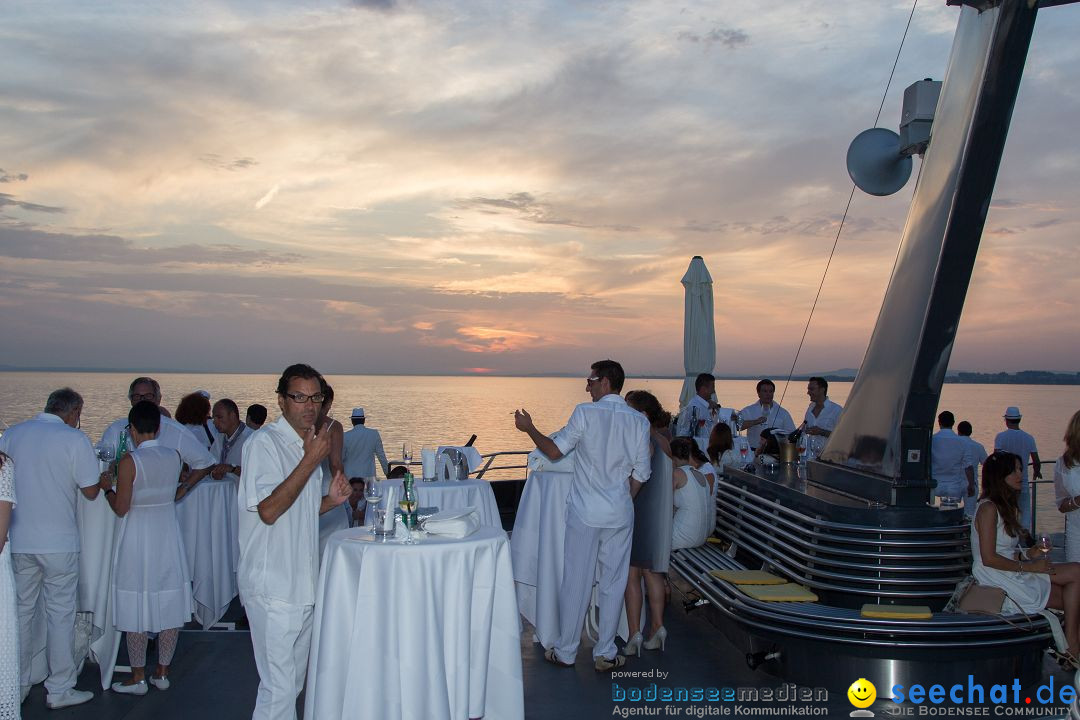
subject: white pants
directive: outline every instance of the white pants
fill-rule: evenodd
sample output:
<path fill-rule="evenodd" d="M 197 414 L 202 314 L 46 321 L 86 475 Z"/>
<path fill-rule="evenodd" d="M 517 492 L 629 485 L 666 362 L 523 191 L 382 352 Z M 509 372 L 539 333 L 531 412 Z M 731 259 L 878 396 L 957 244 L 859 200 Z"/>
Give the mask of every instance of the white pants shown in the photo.
<path fill-rule="evenodd" d="M 593 582 L 599 562 L 598 608 L 599 612 L 598 641 L 593 650 L 593 658 L 613 658 L 616 652 L 614 640 L 623 605 L 623 597 L 627 582 L 633 528 L 632 524 L 615 528 L 598 528 L 585 525 L 571 506 L 567 508 L 563 576 L 559 599 L 559 636 L 555 650 L 559 661 L 573 663 L 579 646 L 585 614 L 588 608 Z"/>
<path fill-rule="evenodd" d="M 34 649 L 41 646 L 40 640 L 35 642 L 32 636 L 32 623 L 40 596 L 44 593 L 44 605 L 47 625 L 46 644 L 49 673 L 44 685 L 50 695 L 59 695 L 76 686 L 76 664 L 73 657 L 74 632 L 78 581 L 79 553 L 50 553 L 46 554 L 12 553 L 12 563 L 16 587 L 20 645 L 20 684 L 24 687 L 30 686 L 31 664 Z"/>
<path fill-rule="evenodd" d="M 310 647 L 313 613 L 313 605 L 295 605 L 260 596 L 241 595 L 248 618 L 256 665 L 260 680 L 253 720 L 296 720 L 296 699 L 304 686 Z"/>

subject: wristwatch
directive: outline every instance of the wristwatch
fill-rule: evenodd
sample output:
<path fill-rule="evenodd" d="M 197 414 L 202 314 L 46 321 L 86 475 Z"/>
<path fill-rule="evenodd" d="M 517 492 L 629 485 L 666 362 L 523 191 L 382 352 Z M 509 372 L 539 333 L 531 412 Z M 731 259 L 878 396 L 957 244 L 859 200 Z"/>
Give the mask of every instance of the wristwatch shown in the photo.
<path fill-rule="evenodd" d="M 104 490 L 104 494 L 107 496 L 110 494 L 116 495 L 116 491 L 112 488 L 108 488 Z"/>

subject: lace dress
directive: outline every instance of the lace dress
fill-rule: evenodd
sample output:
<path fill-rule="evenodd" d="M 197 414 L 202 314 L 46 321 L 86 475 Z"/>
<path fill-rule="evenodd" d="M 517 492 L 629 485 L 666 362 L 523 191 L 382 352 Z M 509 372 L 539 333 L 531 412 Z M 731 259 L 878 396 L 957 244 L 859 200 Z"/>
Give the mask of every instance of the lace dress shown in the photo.
<path fill-rule="evenodd" d="M 19 658 L 17 616 L 10 543 L 6 541 L 0 557 L 0 720 L 10 720 L 20 717 L 19 668 L 18 664 Z M 14 484 L 14 461 L 7 457 L 0 469 L 0 502 L 8 502 L 14 507 L 15 503 Z"/>

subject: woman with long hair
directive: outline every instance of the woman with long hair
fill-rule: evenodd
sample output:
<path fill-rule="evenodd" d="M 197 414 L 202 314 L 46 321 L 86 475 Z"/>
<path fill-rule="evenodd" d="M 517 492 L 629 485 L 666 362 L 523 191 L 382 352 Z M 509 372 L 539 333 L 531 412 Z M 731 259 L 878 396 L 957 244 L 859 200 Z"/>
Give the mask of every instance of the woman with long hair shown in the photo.
<path fill-rule="evenodd" d="M 629 572 L 624 597 L 627 619 L 631 637 L 621 652 L 628 656 L 640 653 L 642 646 L 649 648 L 662 646 L 662 638 L 657 641 L 656 630 L 662 628 L 663 614 L 666 603 L 666 585 L 665 580 L 671 549 L 673 488 L 669 480 L 671 473 L 670 444 L 662 432 L 670 423 L 671 417 L 662 407 L 655 396 L 643 389 L 626 392 L 625 399 L 629 406 L 645 415 L 649 422 L 651 431 L 652 473 L 649 482 L 645 483 L 634 499 L 634 525 Z M 642 637 L 641 626 L 644 597 L 642 590 L 643 583 L 648 599 L 651 632 L 647 641 Z"/>
<path fill-rule="evenodd" d="M 0 720 L 17 720 L 20 716 L 19 650 L 16 601 L 10 548 L 7 541 L 12 511 L 16 503 L 14 484 L 14 461 L 4 453 L 0 451 Z"/>
<path fill-rule="evenodd" d="M 1000 587 L 1008 595 L 1002 609 L 1003 614 L 1032 613 L 1048 608 L 1065 610 L 1065 633 L 1069 653 L 1062 659 L 1075 670 L 1080 652 L 1080 564 L 1070 562 L 1054 564 L 1044 550 L 1034 547 L 1025 550 L 1019 547 L 1018 540 L 1022 534 L 1018 506 L 1022 478 L 1021 461 L 1017 455 L 1003 451 L 997 451 L 988 457 L 983 467 L 982 494 L 975 514 L 971 536 L 973 563 L 972 574 L 980 584 Z"/>
<path fill-rule="evenodd" d="M 1059 511 L 1065 515 L 1065 550 L 1067 562 L 1080 561 L 1080 514 L 1076 514 L 1080 507 L 1080 411 L 1077 411 L 1071 418 L 1064 436 L 1065 450 L 1055 463 L 1054 484 L 1056 501 Z"/>
<path fill-rule="evenodd" d="M 716 503 L 718 489 L 717 485 L 719 473 L 706 454 L 702 451 L 695 441 L 691 446 L 690 465 L 705 478 L 708 490 L 707 506 L 706 510 L 708 518 L 707 527 L 707 532 L 710 536 L 715 529 L 717 508 Z"/>
<path fill-rule="evenodd" d="M 730 427 L 725 423 L 718 423 L 711 431 L 707 448 L 707 454 L 711 463 L 718 472 L 723 472 L 726 466 L 736 467 L 740 465 L 739 455 L 734 448 L 734 442 Z"/>

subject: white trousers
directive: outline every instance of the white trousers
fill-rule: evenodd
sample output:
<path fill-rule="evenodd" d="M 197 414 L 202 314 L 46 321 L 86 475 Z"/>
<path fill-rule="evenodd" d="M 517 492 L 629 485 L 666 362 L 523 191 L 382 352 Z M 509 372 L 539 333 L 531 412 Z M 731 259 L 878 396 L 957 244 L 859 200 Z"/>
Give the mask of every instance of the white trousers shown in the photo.
<path fill-rule="evenodd" d="M 39 638 L 36 643 L 32 637 L 32 623 L 39 600 L 43 593 L 46 619 L 46 645 L 49 673 L 44 685 L 50 695 L 59 695 L 76 686 L 76 664 L 73 657 L 74 634 L 79 568 L 79 553 L 50 553 L 46 554 L 12 553 L 12 563 L 16 587 L 20 650 L 20 684 L 24 687 L 30 686 L 31 664 L 34 649 L 42 646 Z"/>
<path fill-rule="evenodd" d="M 310 648 L 313 614 L 313 605 L 295 605 L 264 597 L 244 595 L 243 602 L 248 618 L 256 665 L 260 680 L 253 720 L 296 720 L 296 701 L 304 685 Z"/>
<path fill-rule="evenodd" d="M 563 575 L 559 598 L 559 636 L 555 650 L 559 660 L 568 663 L 574 662 L 580 642 L 583 623 L 590 599 L 593 581 L 599 564 L 598 593 L 598 641 L 593 650 L 593 658 L 613 658 L 616 652 L 614 640 L 623 606 L 623 597 L 627 582 L 633 528 L 632 524 L 615 528 L 599 528 L 585 525 L 572 507 L 568 507 L 565 537 Z"/>

